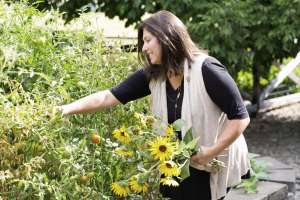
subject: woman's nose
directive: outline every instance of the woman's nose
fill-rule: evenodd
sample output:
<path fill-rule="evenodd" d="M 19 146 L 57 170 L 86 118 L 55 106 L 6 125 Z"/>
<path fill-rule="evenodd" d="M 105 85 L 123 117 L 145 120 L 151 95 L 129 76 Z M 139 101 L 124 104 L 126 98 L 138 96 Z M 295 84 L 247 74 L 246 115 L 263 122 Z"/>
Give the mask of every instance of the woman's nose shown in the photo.
<path fill-rule="evenodd" d="M 146 52 L 147 48 L 147 47 L 144 42 L 142 49 L 143 52 Z"/>

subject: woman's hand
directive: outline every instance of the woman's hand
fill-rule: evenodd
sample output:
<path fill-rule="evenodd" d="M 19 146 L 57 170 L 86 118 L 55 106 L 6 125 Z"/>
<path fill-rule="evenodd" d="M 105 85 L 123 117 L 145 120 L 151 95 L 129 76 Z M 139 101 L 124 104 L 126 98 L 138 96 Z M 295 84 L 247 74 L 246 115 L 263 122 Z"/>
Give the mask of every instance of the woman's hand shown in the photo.
<path fill-rule="evenodd" d="M 201 150 L 195 155 L 191 157 L 191 160 L 196 163 L 200 165 L 206 166 L 204 165 L 210 164 L 208 163 L 214 159 L 215 155 L 212 154 L 213 150 L 212 152 L 211 147 L 201 147 Z"/>
<path fill-rule="evenodd" d="M 202 147 L 200 152 L 195 155 L 191 157 L 191 161 L 195 162 L 194 163 L 204 167 L 204 170 L 209 171 L 215 171 L 214 169 L 219 169 L 224 166 L 224 163 L 215 159 L 215 157 L 220 156 L 222 156 L 220 154 L 234 142 L 242 133 L 248 125 L 250 121 L 250 117 L 244 119 L 228 120 L 222 132 L 218 138 L 217 142 L 212 146 L 208 147 Z"/>
<path fill-rule="evenodd" d="M 223 162 L 216 159 L 215 160 L 216 155 L 213 154 L 213 147 L 201 147 L 201 151 L 199 152 L 195 155 L 191 157 L 191 159 L 192 161 L 200 166 L 201 166 L 202 170 L 204 170 L 211 173 L 217 173 L 221 168 L 225 167 L 225 164 Z"/>
<path fill-rule="evenodd" d="M 63 105 L 59 106 L 55 106 L 53 109 L 55 110 L 55 113 L 60 113 L 61 115 L 65 115 L 66 113 L 66 112 Z"/>

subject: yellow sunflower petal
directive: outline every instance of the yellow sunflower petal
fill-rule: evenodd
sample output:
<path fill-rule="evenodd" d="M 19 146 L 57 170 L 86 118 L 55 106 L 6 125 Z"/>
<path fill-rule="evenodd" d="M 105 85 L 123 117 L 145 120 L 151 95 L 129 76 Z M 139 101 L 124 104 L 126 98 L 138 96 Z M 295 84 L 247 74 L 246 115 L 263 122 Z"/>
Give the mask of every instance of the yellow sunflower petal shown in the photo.
<path fill-rule="evenodd" d="M 179 176 L 180 174 L 180 170 L 175 162 L 171 161 L 166 161 L 162 163 L 161 163 L 159 167 L 160 172 L 166 176 L 171 176 L 169 177 L 175 176 Z"/>
<path fill-rule="evenodd" d="M 165 131 L 165 135 L 169 137 L 175 136 L 174 135 L 174 130 L 172 125 L 168 125 L 168 126 Z"/>
<path fill-rule="evenodd" d="M 118 155 L 128 157 L 132 157 L 133 156 L 133 152 L 131 151 L 126 150 L 119 148 L 115 149 L 114 152 Z"/>
<path fill-rule="evenodd" d="M 133 191 L 138 192 L 136 193 L 142 192 L 144 193 L 148 191 L 149 185 L 146 183 L 139 183 L 137 177 L 135 177 L 135 176 L 131 178 L 130 181 L 130 186 Z"/>
<path fill-rule="evenodd" d="M 114 138 L 115 138 L 122 143 L 127 144 L 131 141 L 130 135 L 127 133 L 125 128 L 123 126 L 122 128 L 115 130 L 114 130 L 113 134 Z"/>
<path fill-rule="evenodd" d="M 179 185 L 179 183 L 177 181 L 170 177 L 165 177 L 167 178 L 162 178 L 160 181 L 161 184 L 164 185 L 176 187 L 180 186 Z"/>
<path fill-rule="evenodd" d="M 157 159 L 161 161 L 162 161 L 166 160 L 170 158 L 174 152 L 175 149 L 174 144 L 175 143 L 169 142 L 169 139 L 164 137 L 157 137 L 154 141 L 150 142 L 150 149 L 151 155 L 155 158 L 153 159 Z"/>
<path fill-rule="evenodd" d="M 128 196 L 128 195 L 130 191 L 129 187 L 127 186 L 123 186 L 119 183 L 117 182 L 115 182 L 111 184 L 111 189 L 116 195 L 120 197 L 124 197 Z"/>

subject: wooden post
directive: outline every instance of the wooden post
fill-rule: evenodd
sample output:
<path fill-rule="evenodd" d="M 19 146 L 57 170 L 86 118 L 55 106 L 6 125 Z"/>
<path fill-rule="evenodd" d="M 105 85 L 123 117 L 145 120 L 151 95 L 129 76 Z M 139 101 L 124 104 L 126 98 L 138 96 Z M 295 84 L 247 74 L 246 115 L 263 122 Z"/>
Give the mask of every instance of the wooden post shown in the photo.
<path fill-rule="evenodd" d="M 278 74 L 275 79 L 272 80 L 268 86 L 264 89 L 259 98 L 259 105 L 262 105 L 265 98 L 268 97 L 268 96 L 272 90 L 278 86 L 284 79 L 285 78 L 300 64 L 300 52 L 298 52 L 297 56 L 288 63 Z"/>
<path fill-rule="evenodd" d="M 300 78 L 293 72 L 291 72 L 288 76 L 290 80 L 291 80 L 298 85 L 300 85 Z M 281 67 L 280 65 L 280 69 L 283 69 L 284 68 L 283 64 Z"/>

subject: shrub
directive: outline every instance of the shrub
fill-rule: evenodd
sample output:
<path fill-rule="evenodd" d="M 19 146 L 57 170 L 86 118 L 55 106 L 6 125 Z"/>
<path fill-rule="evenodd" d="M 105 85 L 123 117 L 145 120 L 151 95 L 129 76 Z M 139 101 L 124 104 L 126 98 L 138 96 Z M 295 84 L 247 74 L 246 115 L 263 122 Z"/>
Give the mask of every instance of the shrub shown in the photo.
<path fill-rule="evenodd" d="M 111 134 L 115 127 L 132 123 L 134 112 L 148 113 L 147 107 L 148 99 L 140 100 L 134 104 L 130 103 L 124 106 L 93 114 L 72 116 L 63 118 L 52 109 L 56 105 L 66 103 L 97 91 L 112 87 L 138 68 L 135 53 L 123 53 L 117 45 L 111 49 L 106 47 L 101 31 L 92 29 L 87 19 L 81 18 L 68 25 L 64 25 L 60 15 L 53 11 L 42 13 L 23 3 L 6 4 L 2 1 L 0 5 L 0 30 L 1 34 L 0 45 L 0 158 L 0 197 L 11 199 L 116 199 L 109 186 L 118 170 L 118 162 L 107 149 L 115 143 L 110 141 Z M 94 144 L 91 139 L 91 134 L 97 131 L 102 141 L 98 144 Z M 83 24 L 82 28 L 78 28 L 78 23 Z M 136 199 L 143 198 L 137 195 Z"/>

